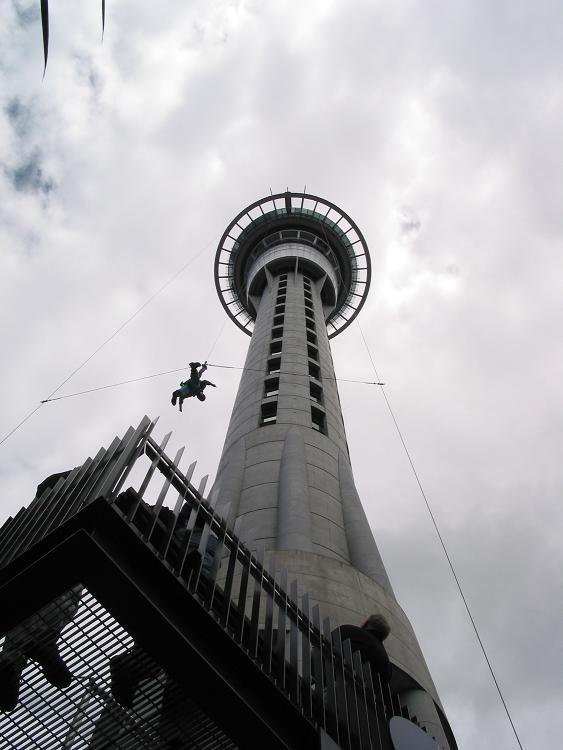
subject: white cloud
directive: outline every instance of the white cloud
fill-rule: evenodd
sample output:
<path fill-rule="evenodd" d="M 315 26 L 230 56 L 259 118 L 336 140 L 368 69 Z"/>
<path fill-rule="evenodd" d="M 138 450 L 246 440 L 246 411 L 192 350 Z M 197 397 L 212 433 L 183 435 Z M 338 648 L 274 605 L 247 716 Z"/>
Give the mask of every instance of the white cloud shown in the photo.
<path fill-rule="evenodd" d="M 563 366 L 560 350 L 562 281 L 561 45 L 559 4 L 379 2 L 255 3 L 122 3 L 109 6 L 105 41 L 101 46 L 99 6 L 64 1 L 52 6 L 50 62 L 43 83 L 39 20 L 34 4 L 5 4 L 0 11 L 0 64 L 5 84 L 0 109 L 0 292 L 3 310 L 2 427 L 7 431 L 86 357 L 164 281 L 211 241 L 203 255 L 64 387 L 69 392 L 178 367 L 207 353 L 225 320 L 212 279 L 213 241 L 242 207 L 273 190 L 307 188 L 341 205 L 360 226 L 372 251 L 374 282 L 360 321 L 470 599 L 526 748 L 555 747 L 563 736 L 560 713 L 561 554 L 559 550 Z M 356 479 L 400 599 L 414 623 L 461 748 L 508 750 L 515 746 L 384 405 L 375 388 L 342 384 L 341 393 Z M 204 406 L 181 417 L 168 406 L 175 376 L 45 405 L 1 449 L 4 516 L 28 501 L 43 476 L 76 464 L 145 413 L 157 414 L 206 471 L 214 472 L 237 384 L 237 374 L 226 370 L 213 373 L 219 384 Z M 355 325 L 333 342 L 338 375 L 371 378 L 370 364 Z M 228 322 L 212 358 L 219 363 L 242 364 L 248 340 Z"/>

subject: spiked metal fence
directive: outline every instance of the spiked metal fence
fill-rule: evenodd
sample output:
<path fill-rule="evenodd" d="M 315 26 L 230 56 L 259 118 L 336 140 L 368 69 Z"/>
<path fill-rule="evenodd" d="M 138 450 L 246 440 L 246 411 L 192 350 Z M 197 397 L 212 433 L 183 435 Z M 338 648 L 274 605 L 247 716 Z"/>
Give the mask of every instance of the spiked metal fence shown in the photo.
<path fill-rule="evenodd" d="M 196 464 L 192 463 L 184 474 L 180 469 L 183 447 L 172 460 L 164 453 L 171 432 L 158 444 L 151 435 L 156 422 L 146 417 L 134 428 L 47 488 L 0 529 L 0 608 L 10 606 L 10 580 L 38 562 L 38 554 L 49 548 L 49 540 L 65 539 L 65 529 L 75 529 L 91 508 L 110 508 L 112 536 L 130 533 L 157 559 L 162 574 L 180 584 L 187 607 L 197 607 L 227 637 L 234 658 L 244 657 L 255 670 L 257 693 L 265 675 L 279 701 L 327 748 L 332 741 L 345 750 L 390 750 L 388 723 L 393 716 L 409 717 L 399 695 L 392 692 L 338 633 L 294 581 L 288 583 L 286 570 L 276 579 L 263 565 L 264 549 L 250 550 L 203 497 L 207 477 L 196 488 L 191 482 Z M 198 747 L 227 748 L 244 746 L 240 731 L 232 743 L 232 723 L 221 724 L 197 707 L 193 694 L 171 674 L 174 665 L 159 662 L 157 631 L 140 646 L 117 622 L 121 616 L 104 605 L 103 596 L 84 591 L 78 613 L 62 632 L 60 648 L 77 680 L 66 692 L 47 687 L 33 664 L 24 671 L 22 698 L 15 711 L 0 716 L 0 733 L 11 748 L 69 749 Z M 0 617 L 0 626 L 9 627 L 5 643 L 16 640 L 27 627 L 28 638 L 41 638 L 41 623 L 53 618 L 53 608 L 64 609 L 66 592 L 31 613 L 23 623 Z M 126 673 L 133 682 L 132 697 L 124 708 L 115 693 L 116 668 L 126 660 Z M 169 506 L 166 501 L 171 488 L 178 494 Z M 213 668 L 219 675 L 223 666 L 219 656 Z M 181 624 L 188 636 L 193 618 Z M 254 747 L 250 726 L 247 747 Z M 251 685 L 244 700 L 253 701 Z M 91 520 L 84 523 L 91 532 L 95 525 Z M 257 708 L 264 695 L 256 695 Z M 16 611 L 26 611 L 20 601 Z"/>

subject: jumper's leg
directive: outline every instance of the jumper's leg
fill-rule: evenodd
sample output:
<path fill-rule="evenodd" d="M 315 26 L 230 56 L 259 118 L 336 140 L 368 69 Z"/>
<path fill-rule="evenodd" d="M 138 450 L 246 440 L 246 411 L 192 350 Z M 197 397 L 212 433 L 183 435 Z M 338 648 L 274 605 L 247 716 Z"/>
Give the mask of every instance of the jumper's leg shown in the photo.
<path fill-rule="evenodd" d="M 5 643 L 4 650 L 0 656 L 0 711 L 7 712 L 14 710 L 18 702 L 21 675 L 27 661 L 27 657 L 22 654 L 19 650 L 7 648 Z"/>
<path fill-rule="evenodd" d="M 192 362 L 189 364 L 190 368 L 190 378 L 195 380 L 196 382 L 199 378 L 198 368 L 202 367 L 201 366 L 201 363 L 197 362 Z"/>
<path fill-rule="evenodd" d="M 38 663 L 41 667 L 46 680 L 51 684 L 61 689 L 68 687 L 72 681 L 72 674 L 60 655 L 55 638 L 42 642 L 38 642 L 26 651 L 27 655 Z"/>

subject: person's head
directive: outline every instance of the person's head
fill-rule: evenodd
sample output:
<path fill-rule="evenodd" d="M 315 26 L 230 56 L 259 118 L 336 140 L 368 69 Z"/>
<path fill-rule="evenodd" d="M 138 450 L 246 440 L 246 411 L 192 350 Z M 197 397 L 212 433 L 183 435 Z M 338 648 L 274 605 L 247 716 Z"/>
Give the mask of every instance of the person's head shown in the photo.
<path fill-rule="evenodd" d="M 386 639 L 391 630 L 390 626 L 386 618 L 381 614 L 371 614 L 362 625 L 361 627 L 372 633 L 382 641 Z"/>

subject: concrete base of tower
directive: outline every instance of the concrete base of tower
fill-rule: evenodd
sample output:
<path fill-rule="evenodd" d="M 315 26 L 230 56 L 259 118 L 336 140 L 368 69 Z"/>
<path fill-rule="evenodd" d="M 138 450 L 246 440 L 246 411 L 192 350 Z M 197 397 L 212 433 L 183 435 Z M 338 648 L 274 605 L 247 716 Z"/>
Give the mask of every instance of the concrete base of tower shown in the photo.
<path fill-rule="evenodd" d="M 391 627 L 391 633 L 385 641 L 385 647 L 394 668 L 392 687 L 399 692 L 411 715 L 416 714 L 419 721 L 443 748 L 456 748 L 447 738 L 447 734 L 451 734 L 437 692 L 410 622 L 392 594 L 376 582 L 350 565 L 331 558 L 298 550 L 284 551 L 266 550 L 265 555 L 265 567 L 279 580 L 282 570 L 287 569 L 288 583 L 297 578 L 300 587 L 299 594 L 308 593 L 311 606 L 318 604 L 322 618 L 329 617 L 331 629 L 344 624 L 361 625 L 371 613 L 381 613 L 387 618 Z"/>
<path fill-rule="evenodd" d="M 300 594 L 307 592 L 312 605 L 318 604 L 323 618 L 330 617 L 331 628 L 346 624 L 361 625 L 370 614 L 381 613 L 387 618 L 392 631 L 384 643 L 391 661 L 403 671 L 413 677 L 435 700 L 439 701 L 436 691 L 412 627 L 405 613 L 397 603 L 394 596 L 373 580 L 350 565 L 331 558 L 298 550 L 283 551 L 267 550 L 265 554 L 265 566 L 278 581 L 283 568 L 287 569 L 288 582 L 295 578 L 299 581 Z"/>

